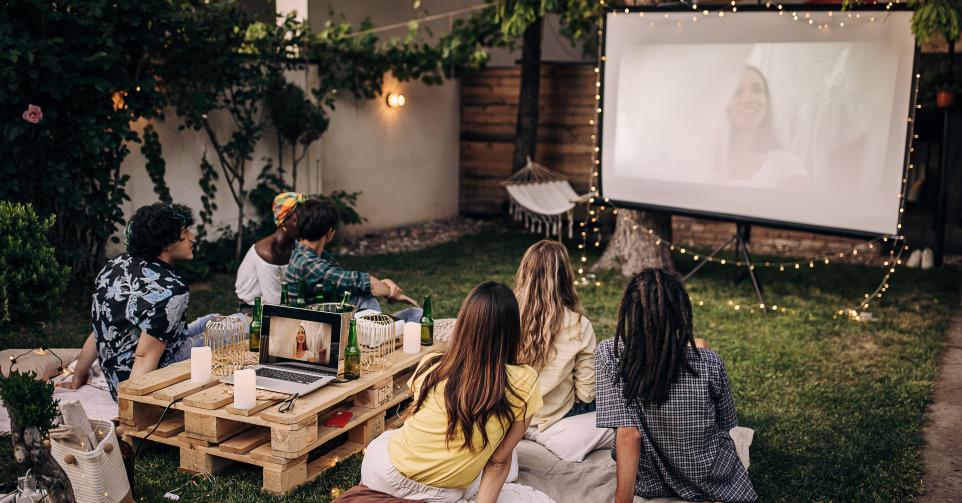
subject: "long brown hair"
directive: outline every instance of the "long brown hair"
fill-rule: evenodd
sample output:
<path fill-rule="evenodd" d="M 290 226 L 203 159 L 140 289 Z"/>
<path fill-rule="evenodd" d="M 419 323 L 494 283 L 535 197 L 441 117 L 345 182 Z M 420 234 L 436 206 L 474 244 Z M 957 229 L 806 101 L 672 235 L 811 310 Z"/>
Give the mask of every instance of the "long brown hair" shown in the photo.
<path fill-rule="evenodd" d="M 518 306 L 513 292 L 505 285 L 491 281 L 478 284 L 467 296 L 460 309 L 447 351 L 424 363 L 415 375 L 415 379 L 426 373 L 418 398 L 411 409 L 413 414 L 420 409 L 432 388 L 444 380 L 444 402 L 448 419 L 445 443 L 450 443 L 460 429 L 464 437 L 464 448 L 477 453 L 472 439 L 476 428 L 481 434 L 481 450 L 490 444 L 485 426 L 492 417 L 506 424 L 514 419 L 508 397 L 509 392 L 520 398 L 508 381 L 507 365 L 516 364 L 520 328 Z"/>
<path fill-rule="evenodd" d="M 573 272 L 567 250 L 561 243 L 549 240 L 542 240 L 529 247 L 522 259 L 516 275 L 515 291 L 520 305 L 522 338 L 520 344 L 518 360 L 539 370 L 543 369 L 549 358 L 554 336 L 561 330 L 566 308 L 580 315 L 584 315 L 580 299 L 574 287 Z"/>

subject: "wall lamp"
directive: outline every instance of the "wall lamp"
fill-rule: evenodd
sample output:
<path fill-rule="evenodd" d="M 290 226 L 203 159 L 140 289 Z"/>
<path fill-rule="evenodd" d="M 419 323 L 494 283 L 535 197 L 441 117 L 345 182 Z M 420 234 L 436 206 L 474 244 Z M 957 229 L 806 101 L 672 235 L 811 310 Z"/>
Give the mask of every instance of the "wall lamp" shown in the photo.
<path fill-rule="evenodd" d="M 386 103 L 389 108 L 395 109 L 399 108 L 404 107 L 406 103 L 406 96 L 400 93 L 396 93 L 392 92 L 387 94 L 386 99 Z"/>

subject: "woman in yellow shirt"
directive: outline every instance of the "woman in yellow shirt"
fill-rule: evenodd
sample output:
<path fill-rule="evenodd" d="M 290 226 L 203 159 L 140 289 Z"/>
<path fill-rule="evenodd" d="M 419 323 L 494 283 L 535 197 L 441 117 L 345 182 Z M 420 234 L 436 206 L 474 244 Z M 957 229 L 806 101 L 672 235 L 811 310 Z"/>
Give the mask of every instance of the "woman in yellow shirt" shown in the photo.
<path fill-rule="evenodd" d="M 517 300 L 509 287 L 491 281 L 475 286 L 462 304 L 447 352 L 425 356 L 409 383 L 415 398 L 410 415 L 400 429 L 386 432 L 369 444 L 361 467 L 361 483 L 372 489 L 397 497 L 434 502 L 454 502 L 473 495 L 473 485 L 478 482 L 477 503 L 495 503 L 509 472 L 512 451 L 521 439 L 533 416 L 542 406 L 538 375 L 530 366 L 517 364 L 520 325 Z"/>

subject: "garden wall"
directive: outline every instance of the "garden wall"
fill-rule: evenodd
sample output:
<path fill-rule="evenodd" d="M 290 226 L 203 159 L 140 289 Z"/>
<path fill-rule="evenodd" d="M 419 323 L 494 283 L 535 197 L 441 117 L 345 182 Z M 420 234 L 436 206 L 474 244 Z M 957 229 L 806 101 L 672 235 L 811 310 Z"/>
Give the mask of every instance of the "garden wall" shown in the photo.
<path fill-rule="evenodd" d="M 490 68 L 461 80 L 460 211 L 466 215 L 504 215 L 508 196 L 500 182 L 510 175 L 520 75 L 519 66 Z M 577 193 L 587 193 L 594 128 L 587 122 L 594 117 L 594 64 L 563 63 L 542 65 L 538 141 L 536 160 L 549 168 L 567 175 Z M 751 238 L 752 251 L 756 254 L 809 257 L 840 250 L 850 249 L 862 241 L 811 233 L 753 226 Z M 685 246 L 711 249 L 728 239 L 734 231 L 734 224 L 674 216 L 673 221 L 674 241 Z M 857 261 L 870 260 L 874 254 L 860 254 Z"/>
<path fill-rule="evenodd" d="M 329 193 L 334 190 L 361 191 L 358 212 L 369 220 L 366 224 L 343 228 L 346 234 L 355 234 L 453 216 L 458 213 L 458 86 L 451 81 L 439 86 L 427 86 L 418 82 L 400 83 L 387 75 L 384 91 L 404 92 L 408 99 L 407 105 L 399 110 L 388 109 L 382 99 L 358 101 L 350 98 L 339 99 L 331 116 L 331 128 L 312 147 L 300 165 L 296 189 L 308 193 Z M 204 153 L 216 168 L 215 154 L 204 133 L 178 129 L 182 121 L 169 109 L 166 121 L 154 123 L 163 146 L 167 180 L 174 200 L 189 205 L 197 212 L 201 209 L 200 162 Z M 125 213 L 129 217 L 137 207 L 157 201 L 138 145 L 131 145 L 131 152 L 121 169 L 131 176 L 127 189 L 131 199 L 123 204 Z M 247 170 L 247 189 L 253 188 L 265 158 L 277 159 L 277 149 L 273 132 L 269 131 L 263 137 Z M 237 211 L 226 183 L 220 182 L 217 194 L 218 209 L 213 216 L 214 227 L 236 225 Z M 219 134 L 226 137 L 232 128 L 227 117 L 213 117 Z M 312 72 L 289 75 L 292 81 L 300 83 L 317 75 Z M 247 217 L 256 215 L 255 209 L 247 205 Z M 289 170 L 290 158 L 285 155 L 285 165 Z M 120 250 L 115 246 L 110 255 Z M 142 130 L 146 123 L 136 125 Z"/>

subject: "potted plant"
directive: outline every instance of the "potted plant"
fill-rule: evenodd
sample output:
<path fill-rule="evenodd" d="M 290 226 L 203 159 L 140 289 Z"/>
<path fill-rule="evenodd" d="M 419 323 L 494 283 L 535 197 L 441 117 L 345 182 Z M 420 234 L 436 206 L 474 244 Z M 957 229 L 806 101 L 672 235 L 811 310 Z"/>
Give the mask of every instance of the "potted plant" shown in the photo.
<path fill-rule="evenodd" d="M 939 38 L 945 40 L 948 46 L 948 63 L 946 75 L 937 85 L 936 100 L 937 107 L 946 108 L 953 106 L 955 101 L 956 87 L 954 71 L 954 54 L 955 42 L 959 40 L 962 29 L 962 0 L 910 0 L 909 5 L 915 9 L 911 23 L 911 27 L 918 43 L 926 43 Z"/>
<path fill-rule="evenodd" d="M 47 500 L 54 503 L 74 503 L 74 492 L 69 478 L 52 456 L 47 437 L 55 419 L 59 414 L 56 402 L 53 397 L 53 384 L 36 379 L 33 374 L 11 371 L 7 378 L 0 377 L 0 397 L 9 413 L 11 425 L 11 437 L 15 460 L 30 469 L 47 493 Z"/>

